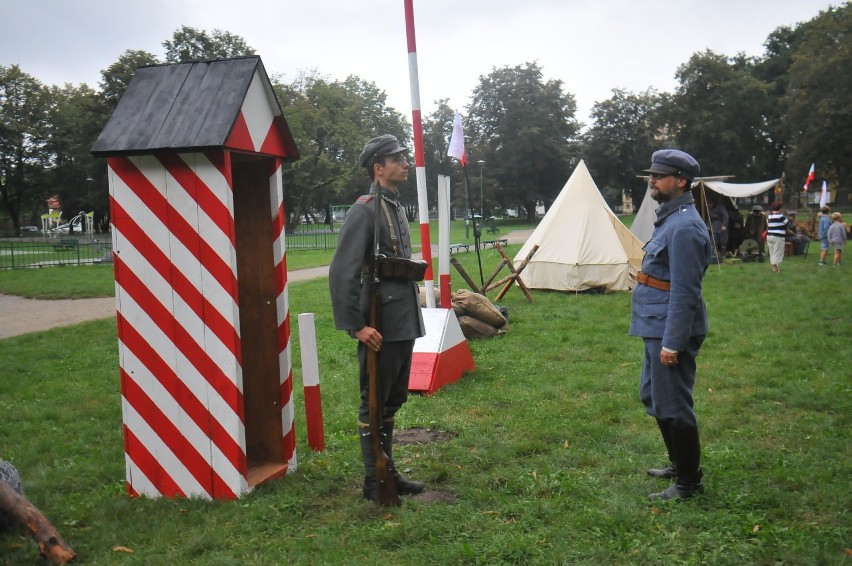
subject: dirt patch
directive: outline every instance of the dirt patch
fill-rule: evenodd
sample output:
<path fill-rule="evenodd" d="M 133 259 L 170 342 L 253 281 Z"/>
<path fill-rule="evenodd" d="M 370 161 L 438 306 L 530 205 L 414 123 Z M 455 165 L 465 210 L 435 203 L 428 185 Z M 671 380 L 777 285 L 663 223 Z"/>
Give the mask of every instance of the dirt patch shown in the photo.
<path fill-rule="evenodd" d="M 424 504 L 430 504 L 451 503 L 455 502 L 456 498 L 453 494 L 447 492 L 437 491 L 425 491 L 423 493 L 411 496 L 410 498 Z"/>
<path fill-rule="evenodd" d="M 409 429 L 394 431 L 394 444 L 404 445 L 423 444 L 434 442 L 448 441 L 456 437 L 456 433 L 442 431 L 425 428 L 420 428 L 417 427 Z"/>

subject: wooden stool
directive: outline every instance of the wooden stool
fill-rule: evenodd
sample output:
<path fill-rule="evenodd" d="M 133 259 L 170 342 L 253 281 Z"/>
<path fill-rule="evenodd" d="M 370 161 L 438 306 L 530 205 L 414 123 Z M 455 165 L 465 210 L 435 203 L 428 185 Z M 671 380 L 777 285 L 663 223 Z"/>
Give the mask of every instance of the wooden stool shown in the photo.
<path fill-rule="evenodd" d="M 784 257 L 788 257 L 793 256 L 793 246 L 792 242 L 785 242 L 784 253 Z"/>

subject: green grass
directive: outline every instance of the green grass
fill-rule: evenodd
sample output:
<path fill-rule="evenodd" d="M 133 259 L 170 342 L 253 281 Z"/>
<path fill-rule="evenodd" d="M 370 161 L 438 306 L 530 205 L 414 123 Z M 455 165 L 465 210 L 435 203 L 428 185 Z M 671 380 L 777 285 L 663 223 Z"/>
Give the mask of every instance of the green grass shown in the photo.
<path fill-rule="evenodd" d="M 401 509 L 379 510 L 359 499 L 361 472 L 355 426 L 357 407 L 357 376 L 353 340 L 334 330 L 325 280 L 292 284 L 290 297 L 293 320 L 301 312 L 316 312 L 327 449 L 319 455 L 306 447 L 297 338 L 294 347 L 299 466 L 288 478 L 270 483 L 235 502 L 129 499 L 125 494 L 115 322 L 107 320 L 2 340 L 0 350 L 0 455 L 21 469 L 28 497 L 48 516 L 86 564 L 669 564 L 848 564 L 847 549 L 852 546 L 850 508 L 852 385 L 852 306 L 849 269 L 817 268 L 814 254 L 786 259 L 777 275 L 765 263 L 713 266 L 704 280 L 711 330 L 700 355 L 696 402 L 703 442 L 706 495 L 685 503 L 649 504 L 644 495 L 666 485 L 643 474 L 647 466 L 663 464 L 664 450 L 653 421 L 642 413 L 637 391 L 642 341 L 627 336 L 629 294 L 579 295 L 534 291 L 535 304 L 528 304 L 518 289 L 512 289 L 501 303 L 510 310 L 510 331 L 504 337 L 470 343 L 478 369 L 429 397 L 413 396 L 398 416 L 398 428 L 428 427 L 457 434 L 451 441 L 396 448 L 397 462 L 408 474 L 456 497 L 455 503 L 426 505 L 408 500 Z M 39 564 L 34 543 L 22 532 L 0 535 L 0 564 Z M 488 249 L 481 255 L 486 275 L 497 264 L 497 252 Z M 475 253 L 457 255 L 471 275 L 477 272 Z M 132 555 L 111 550 L 118 545 L 133 549 Z"/>

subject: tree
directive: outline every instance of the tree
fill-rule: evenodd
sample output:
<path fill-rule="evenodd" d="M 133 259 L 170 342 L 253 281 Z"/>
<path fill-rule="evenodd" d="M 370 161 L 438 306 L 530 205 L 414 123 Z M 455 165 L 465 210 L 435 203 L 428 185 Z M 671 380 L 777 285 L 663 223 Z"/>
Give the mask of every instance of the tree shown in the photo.
<path fill-rule="evenodd" d="M 166 51 L 166 61 L 172 63 L 195 61 L 253 55 L 255 54 L 255 50 L 247 44 L 242 37 L 226 31 L 215 29 L 210 33 L 187 26 L 182 26 L 173 33 L 172 40 L 166 40 L 162 44 Z"/>
<path fill-rule="evenodd" d="M 351 75 L 344 81 L 331 81 L 314 73 L 302 74 L 290 85 L 274 80 L 274 88 L 285 112 L 288 124 L 303 158 L 287 167 L 285 183 L 285 202 L 288 213 L 288 226 L 296 225 L 304 215 L 325 210 L 333 204 L 351 204 L 359 195 L 364 193 L 367 180 L 363 169 L 358 166 L 358 158 L 365 142 L 372 137 L 386 133 L 394 134 L 404 143 L 410 138 L 410 128 L 400 114 L 386 106 L 386 94 L 374 85 Z"/>
<path fill-rule="evenodd" d="M 427 172 L 427 193 L 430 197 L 429 208 L 437 207 L 437 176 L 441 175 L 455 177 L 454 186 L 462 186 L 463 178 L 458 167 L 454 167 L 452 158 L 447 156 L 449 141 L 452 133 L 455 111 L 449 107 L 447 98 L 436 101 L 437 107 L 434 112 L 424 117 L 422 125 L 423 127 L 424 165 Z M 465 197 L 462 190 L 450 191 L 454 198 L 453 207 L 465 208 Z"/>
<path fill-rule="evenodd" d="M 49 89 L 51 105 L 48 115 L 48 133 L 45 148 L 49 153 L 49 168 L 45 170 L 45 189 L 50 195 L 58 194 L 69 216 L 81 211 L 87 212 L 96 211 L 99 218 L 103 218 L 108 212 L 108 189 L 106 183 L 105 163 L 101 159 L 96 162 L 90 153 L 90 149 L 109 117 L 109 110 L 93 90 L 84 84 L 77 87 L 67 84 L 62 88 L 53 86 Z"/>
<path fill-rule="evenodd" d="M 766 126 L 772 103 L 768 93 L 770 85 L 753 76 L 754 61 L 741 56 L 730 59 L 709 51 L 693 54 L 689 61 L 678 69 L 676 76 L 680 83 L 669 105 L 664 109 L 669 129 L 680 148 L 695 156 L 701 165 L 701 175 L 733 175 L 737 182 L 753 182 L 779 176 L 780 165 Z"/>
<path fill-rule="evenodd" d="M 802 26 L 800 42 L 793 45 L 792 63 L 789 68 L 788 85 L 783 99 L 786 112 L 782 121 L 782 130 L 787 137 L 789 152 L 785 166 L 790 192 L 798 194 L 810 164 L 817 161 L 820 177 L 824 177 L 837 186 L 849 189 L 852 184 L 852 164 L 848 158 L 852 153 L 852 116 L 849 111 L 849 94 L 852 90 L 852 41 L 849 36 L 852 25 L 852 4 L 847 2 L 840 7 L 830 8 Z"/>
<path fill-rule="evenodd" d="M 138 67 L 154 65 L 160 63 L 154 55 L 142 50 L 126 50 L 116 62 L 106 69 L 101 71 L 100 94 L 105 104 L 111 111 L 116 108 L 121 97 L 127 88 Z"/>
<path fill-rule="evenodd" d="M 613 89 L 611 98 L 595 104 L 591 113 L 594 123 L 584 136 L 584 154 L 590 171 L 603 192 L 608 193 L 607 201 L 611 206 L 620 203 L 621 191 L 631 189 L 633 202 L 641 202 L 645 191 L 645 184 L 638 181 L 637 174 L 649 165 L 651 153 L 663 145 L 671 145 L 666 139 L 659 115 L 668 98 L 651 89 L 637 94 L 620 89 Z"/>
<path fill-rule="evenodd" d="M 47 129 L 50 100 L 47 90 L 33 77 L 25 73 L 16 64 L 10 67 L 0 66 L 0 200 L 13 225 L 15 233 L 19 233 L 21 213 L 34 213 L 43 194 L 44 171 L 49 162 L 47 148 Z"/>
<path fill-rule="evenodd" d="M 573 95 L 564 93 L 562 81 L 556 80 L 544 81 L 541 69 L 536 62 L 494 70 L 488 75 L 480 77 L 480 82 L 473 91 L 466 131 L 470 130 L 473 141 L 468 155 L 481 156 L 489 165 L 489 177 L 499 188 L 492 196 L 498 205 L 505 207 L 524 203 L 529 220 L 533 219 L 537 202 L 544 202 L 547 207 L 560 191 L 575 162 L 572 158 L 580 125 L 575 118 L 576 104 Z"/>

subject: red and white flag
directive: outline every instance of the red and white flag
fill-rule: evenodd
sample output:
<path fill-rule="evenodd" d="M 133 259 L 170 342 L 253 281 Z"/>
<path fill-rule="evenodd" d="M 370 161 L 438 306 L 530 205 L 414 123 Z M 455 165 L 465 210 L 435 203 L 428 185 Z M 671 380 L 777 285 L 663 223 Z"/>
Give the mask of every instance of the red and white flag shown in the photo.
<path fill-rule="evenodd" d="M 460 114 L 457 110 L 455 113 L 454 120 L 453 129 L 447 154 L 449 157 L 453 157 L 459 160 L 462 166 L 466 166 L 467 158 L 464 143 L 464 133 Z"/>
<path fill-rule="evenodd" d="M 822 208 L 827 205 L 827 184 L 825 180 L 823 180 L 820 197 L 819 203 L 819 207 Z"/>
<path fill-rule="evenodd" d="M 815 164 L 812 163 L 807 178 L 803 187 L 804 191 L 807 192 L 809 188 L 809 184 L 815 179 Z"/>

